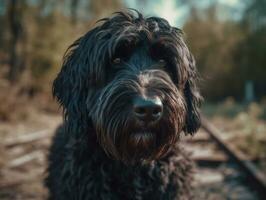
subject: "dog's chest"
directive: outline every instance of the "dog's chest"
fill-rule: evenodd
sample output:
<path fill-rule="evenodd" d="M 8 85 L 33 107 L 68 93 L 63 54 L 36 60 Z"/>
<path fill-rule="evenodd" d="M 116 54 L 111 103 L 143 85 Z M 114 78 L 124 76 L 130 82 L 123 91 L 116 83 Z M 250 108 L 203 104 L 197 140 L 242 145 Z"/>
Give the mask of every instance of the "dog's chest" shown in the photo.
<path fill-rule="evenodd" d="M 181 169 L 186 166 L 179 166 L 171 160 L 167 159 L 163 161 L 155 162 L 149 164 L 136 166 L 129 166 L 125 165 L 120 162 L 111 160 L 103 154 L 98 154 L 97 156 L 94 154 L 91 159 L 84 163 L 80 163 L 76 166 L 80 169 L 74 170 L 79 173 L 74 176 L 77 178 L 76 183 L 83 189 L 78 192 L 81 197 L 80 199 L 90 199 L 90 194 L 92 198 L 99 195 L 99 199 L 175 199 L 177 192 L 185 183 L 182 183 L 182 176 L 187 176 L 181 172 L 185 169 Z M 187 178 L 183 177 L 184 181 Z"/>

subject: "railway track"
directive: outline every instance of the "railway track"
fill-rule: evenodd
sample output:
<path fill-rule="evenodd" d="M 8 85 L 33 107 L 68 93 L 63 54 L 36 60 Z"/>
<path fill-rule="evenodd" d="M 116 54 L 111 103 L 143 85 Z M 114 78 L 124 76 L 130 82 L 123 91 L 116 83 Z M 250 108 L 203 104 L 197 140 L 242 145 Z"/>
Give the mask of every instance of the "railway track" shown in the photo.
<path fill-rule="evenodd" d="M 252 159 L 244 155 L 229 143 L 222 139 L 221 132 L 206 119 L 203 116 L 202 123 L 202 129 L 193 137 L 185 140 L 185 148 L 192 153 L 192 157 L 195 161 L 197 166 L 196 169 L 195 183 L 196 193 L 196 199 L 213 199 L 217 200 L 222 199 L 241 199 L 247 200 L 266 199 L 266 182 L 265 175 L 260 172 L 254 164 Z"/>

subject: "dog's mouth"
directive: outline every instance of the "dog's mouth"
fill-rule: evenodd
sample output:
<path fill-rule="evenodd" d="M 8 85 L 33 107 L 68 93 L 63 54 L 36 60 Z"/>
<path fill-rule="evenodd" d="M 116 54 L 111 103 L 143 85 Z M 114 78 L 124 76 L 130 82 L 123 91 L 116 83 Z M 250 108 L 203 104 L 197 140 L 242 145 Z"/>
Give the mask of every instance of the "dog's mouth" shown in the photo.
<path fill-rule="evenodd" d="M 138 131 L 133 133 L 132 133 L 129 138 L 129 143 L 130 143 L 134 146 L 138 147 L 139 148 L 141 147 L 146 148 L 151 147 L 151 146 L 155 141 L 156 138 L 155 133 L 154 133 L 150 131 Z"/>
<path fill-rule="evenodd" d="M 135 158 L 137 157 L 140 158 L 146 158 L 151 156 L 152 152 L 152 151 L 155 147 L 156 136 L 155 135 L 153 132 L 145 131 L 138 131 L 140 132 L 135 132 L 133 133 L 129 136 L 127 145 L 128 145 L 127 149 L 129 150 L 129 156 L 131 156 Z"/>
<path fill-rule="evenodd" d="M 154 137 L 154 133 L 146 131 L 142 131 L 144 132 L 137 132 L 130 135 L 132 136 L 130 136 L 132 140 L 135 140 L 137 142 L 141 140 L 144 141 L 148 141 L 154 139 L 155 135 Z"/>

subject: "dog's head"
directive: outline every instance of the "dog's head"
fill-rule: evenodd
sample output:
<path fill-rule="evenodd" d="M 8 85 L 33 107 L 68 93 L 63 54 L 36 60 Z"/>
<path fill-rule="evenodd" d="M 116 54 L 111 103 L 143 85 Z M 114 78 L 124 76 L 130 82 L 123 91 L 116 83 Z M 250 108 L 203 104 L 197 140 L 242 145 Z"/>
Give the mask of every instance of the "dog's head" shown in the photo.
<path fill-rule="evenodd" d="M 166 20 L 156 17 L 145 18 L 138 12 L 134 13 L 129 11 L 116 13 L 110 18 L 100 20 L 101 24 L 91 30 L 71 45 L 65 56 L 62 69 L 55 80 L 53 90 L 54 95 L 63 106 L 66 114 L 66 119 L 72 124 L 71 120 L 75 120 L 79 123 L 74 125 L 77 130 L 92 122 L 99 142 L 107 154 L 116 159 L 128 162 L 143 160 L 151 160 L 162 157 L 177 141 L 181 132 L 192 134 L 196 132 L 200 125 L 199 106 L 201 97 L 196 86 L 197 76 L 194 59 L 183 40 L 181 30 L 170 26 Z"/>

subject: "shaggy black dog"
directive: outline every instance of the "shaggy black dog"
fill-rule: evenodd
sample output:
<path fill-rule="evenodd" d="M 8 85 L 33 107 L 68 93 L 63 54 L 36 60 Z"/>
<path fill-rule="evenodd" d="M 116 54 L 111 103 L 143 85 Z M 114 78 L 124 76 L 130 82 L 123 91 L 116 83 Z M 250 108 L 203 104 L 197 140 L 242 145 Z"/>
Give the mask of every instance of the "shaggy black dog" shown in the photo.
<path fill-rule="evenodd" d="M 201 98 L 196 86 L 197 75 L 194 60 L 182 38 L 182 31 L 172 26 L 165 20 L 158 17 L 145 18 L 136 11 L 116 12 L 112 17 L 100 20 L 97 26 L 72 44 L 66 53 L 61 71 L 54 82 L 53 93 L 64 109 L 64 124 L 57 131 L 50 153 L 48 175 L 46 183 L 50 191 L 50 200 L 75 200 L 102 199 L 106 200 L 147 199 L 191 199 L 191 178 L 192 164 L 184 150 L 179 147 L 177 143 L 181 133 L 192 134 L 196 132 L 200 125 L 199 113 L 198 109 Z"/>

